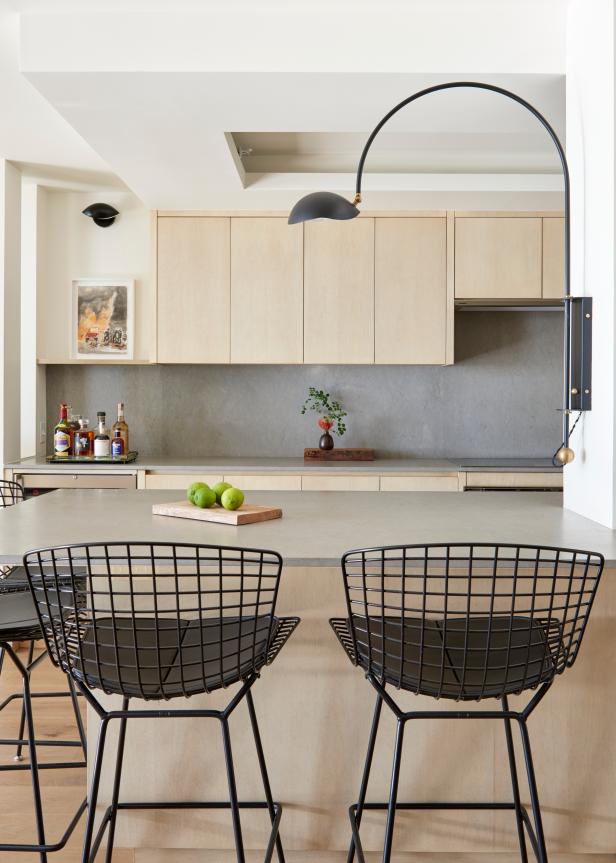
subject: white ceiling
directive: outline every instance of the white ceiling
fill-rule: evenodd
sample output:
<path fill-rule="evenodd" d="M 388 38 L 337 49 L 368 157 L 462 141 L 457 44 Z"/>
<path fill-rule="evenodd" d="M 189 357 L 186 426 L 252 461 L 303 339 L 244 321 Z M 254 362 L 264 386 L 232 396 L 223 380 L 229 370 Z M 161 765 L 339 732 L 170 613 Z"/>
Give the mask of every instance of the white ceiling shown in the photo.
<path fill-rule="evenodd" d="M 564 0 L 432 0 L 428 2 L 352 2 L 348 0 L 293 0 L 245 3 L 238 0 L 158 0 L 11 0 L 14 13 L 0 0 L 0 99 L 13 108 L 12 122 L 0 111 L 0 155 L 22 163 L 72 168 L 74 177 L 127 184 L 148 207 L 163 209 L 287 209 L 302 192 L 320 188 L 352 192 L 356 161 L 367 134 L 389 107 L 419 88 L 452 79 L 488 81 L 516 91 L 540 108 L 562 135 L 564 127 Z M 558 165 L 545 132 L 521 107 L 493 94 L 460 91 L 431 95 L 400 112 L 377 139 L 367 163 L 364 186 L 371 207 L 456 206 L 476 193 L 487 206 L 560 206 Z M 254 150 L 240 161 L 236 144 Z"/>

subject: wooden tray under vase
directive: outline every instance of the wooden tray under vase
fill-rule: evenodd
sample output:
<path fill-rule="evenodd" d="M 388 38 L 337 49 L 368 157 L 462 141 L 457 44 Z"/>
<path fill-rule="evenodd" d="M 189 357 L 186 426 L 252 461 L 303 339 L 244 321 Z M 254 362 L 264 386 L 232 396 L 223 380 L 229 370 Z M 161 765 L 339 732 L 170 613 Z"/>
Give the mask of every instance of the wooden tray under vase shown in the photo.
<path fill-rule="evenodd" d="M 319 448 L 306 448 L 304 451 L 304 461 L 373 461 L 375 457 L 373 449 L 365 448 L 335 448 L 331 450 L 322 450 Z"/>

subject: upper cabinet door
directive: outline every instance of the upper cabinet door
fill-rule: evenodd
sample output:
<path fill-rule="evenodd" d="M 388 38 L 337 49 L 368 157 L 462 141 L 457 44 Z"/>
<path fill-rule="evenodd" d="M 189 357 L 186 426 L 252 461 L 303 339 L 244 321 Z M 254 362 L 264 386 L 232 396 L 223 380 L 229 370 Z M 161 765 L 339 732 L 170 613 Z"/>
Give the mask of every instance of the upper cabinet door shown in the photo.
<path fill-rule="evenodd" d="M 446 364 L 448 303 L 447 288 L 447 218 L 406 218 L 378 218 L 375 227 L 375 358 L 377 363 L 390 364 Z"/>
<path fill-rule="evenodd" d="M 194 217 L 159 217 L 158 222 L 158 361 L 162 363 L 228 363 L 230 359 L 230 220 L 226 218 Z"/>
<path fill-rule="evenodd" d="M 374 361 L 374 219 L 360 217 L 349 221 L 315 221 L 305 223 L 304 308 L 304 363 L 370 364 Z"/>
<path fill-rule="evenodd" d="M 563 298 L 564 294 L 564 219 L 557 217 L 543 218 L 543 298 Z"/>
<path fill-rule="evenodd" d="M 303 359 L 303 234 L 301 225 L 288 226 L 286 218 L 231 218 L 231 363 L 301 363 Z"/>
<path fill-rule="evenodd" d="M 455 299 L 514 299 L 519 298 L 538 299 L 542 298 L 542 219 L 538 217 L 460 217 L 455 220 Z"/>

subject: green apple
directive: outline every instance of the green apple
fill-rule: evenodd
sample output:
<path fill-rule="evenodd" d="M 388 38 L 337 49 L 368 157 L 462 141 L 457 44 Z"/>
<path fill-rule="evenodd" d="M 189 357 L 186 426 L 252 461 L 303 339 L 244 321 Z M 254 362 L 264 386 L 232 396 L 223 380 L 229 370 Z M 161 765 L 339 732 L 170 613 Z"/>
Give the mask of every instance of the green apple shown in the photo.
<path fill-rule="evenodd" d="M 244 495 L 242 491 L 236 488 L 232 487 L 224 491 L 221 497 L 221 503 L 224 508 L 228 510 L 236 510 L 244 503 Z"/>
<path fill-rule="evenodd" d="M 232 488 L 231 484 L 222 481 L 215 484 L 212 488 L 216 495 L 217 503 L 221 506 L 221 498 L 223 493 L 228 489 Z"/>
<path fill-rule="evenodd" d="M 196 492 L 200 489 L 204 488 L 208 489 L 209 487 L 206 483 L 200 482 L 193 482 L 187 490 L 187 499 L 192 503 L 194 503 L 194 496 Z"/>
<path fill-rule="evenodd" d="M 205 485 L 203 487 L 198 489 L 194 492 L 193 499 L 193 503 L 200 508 L 211 508 L 216 502 L 216 495 L 212 489 Z"/>

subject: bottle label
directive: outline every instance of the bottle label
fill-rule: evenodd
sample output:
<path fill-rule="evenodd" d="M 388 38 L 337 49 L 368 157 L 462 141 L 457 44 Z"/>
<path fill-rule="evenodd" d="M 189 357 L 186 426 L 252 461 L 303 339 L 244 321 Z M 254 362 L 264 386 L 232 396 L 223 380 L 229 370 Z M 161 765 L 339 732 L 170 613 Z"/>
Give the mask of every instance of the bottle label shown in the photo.
<path fill-rule="evenodd" d="M 111 450 L 112 456 L 115 457 L 122 456 L 123 454 L 124 447 L 122 438 L 116 438 L 112 441 Z"/>
<path fill-rule="evenodd" d="M 89 439 L 87 434 L 76 434 L 74 438 L 74 443 L 75 455 L 87 455 L 89 452 Z"/>
<path fill-rule="evenodd" d="M 94 457 L 108 457 L 110 454 L 110 442 L 108 438 L 106 439 L 95 439 L 94 444 Z"/>
<path fill-rule="evenodd" d="M 70 447 L 70 436 L 66 432 L 58 431 L 54 435 L 54 450 L 56 454 L 63 455 L 68 455 Z"/>

